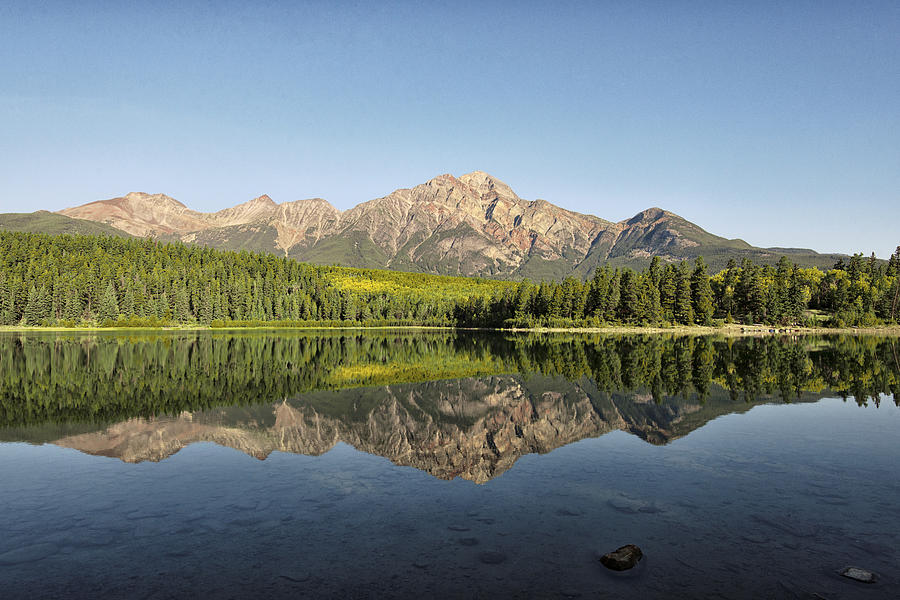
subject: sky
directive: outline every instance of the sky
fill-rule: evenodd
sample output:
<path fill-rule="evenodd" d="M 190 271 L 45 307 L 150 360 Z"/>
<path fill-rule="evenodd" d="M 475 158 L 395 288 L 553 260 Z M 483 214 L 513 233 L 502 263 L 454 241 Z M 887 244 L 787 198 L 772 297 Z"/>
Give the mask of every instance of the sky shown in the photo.
<path fill-rule="evenodd" d="M 900 240 L 900 2 L 337 2 L 6 2 L 0 3 L 0 212 L 54 210 L 137 191 L 168 194 L 196 210 L 213 211 L 268 193 L 276 202 L 323 196 L 341 210 L 445 173 L 490 172 L 526 199 L 540 199 L 617 222 L 653 205 L 675 212 L 715 234 L 766 247 L 787 246 L 889 257 Z"/>

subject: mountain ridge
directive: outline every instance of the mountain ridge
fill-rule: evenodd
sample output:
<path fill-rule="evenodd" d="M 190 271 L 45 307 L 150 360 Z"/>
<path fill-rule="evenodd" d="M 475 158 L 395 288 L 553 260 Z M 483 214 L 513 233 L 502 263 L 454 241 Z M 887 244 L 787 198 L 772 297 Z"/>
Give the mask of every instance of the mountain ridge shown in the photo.
<path fill-rule="evenodd" d="M 508 278 L 558 279 L 570 275 L 587 278 L 600 264 L 635 267 L 645 266 L 654 255 L 666 261 L 692 260 L 702 254 L 713 269 L 722 268 L 729 259 L 751 258 L 756 262 L 776 262 L 781 254 L 791 254 L 794 261 L 811 266 L 830 266 L 838 256 L 787 248 L 775 251 L 752 246 L 743 240 L 719 237 L 678 215 L 656 206 L 616 223 L 594 215 L 569 210 L 542 199 L 526 200 L 518 196 L 509 185 L 484 171 L 474 171 L 457 177 L 444 173 L 411 188 L 400 188 L 387 195 L 363 202 L 342 211 L 320 197 L 278 203 L 265 194 L 235 206 L 208 213 L 195 211 L 168 195 L 131 192 L 121 197 L 101 200 L 61 210 L 58 215 L 101 223 L 136 236 L 206 245 L 222 249 L 271 252 L 312 263 L 460 275 Z"/>

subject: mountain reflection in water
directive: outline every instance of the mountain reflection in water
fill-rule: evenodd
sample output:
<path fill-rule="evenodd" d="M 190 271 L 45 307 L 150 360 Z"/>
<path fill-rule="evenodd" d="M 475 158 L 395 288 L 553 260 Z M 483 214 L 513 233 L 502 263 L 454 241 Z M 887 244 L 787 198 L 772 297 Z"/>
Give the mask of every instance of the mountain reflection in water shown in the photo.
<path fill-rule="evenodd" d="M 852 397 L 861 407 L 889 395 L 900 404 L 900 370 L 895 339 L 857 336 L 752 338 L 582 335 L 520 336 L 466 333 L 330 332 L 201 333 L 146 335 L 0 335 L 0 441 L 47 442 L 129 462 L 163 460 L 193 442 L 210 441 L 265 459 L 273 450 L 319 456 L 341 442 L 444 479 L 459 477 L 482 483 L 508 470 L 521 455 L 546 452 L 579 440 L 621 429 L 654 444 L 666 444 L 725 414 L 743 412 L 760 403 L 814 401 L 825 396 Z"/>

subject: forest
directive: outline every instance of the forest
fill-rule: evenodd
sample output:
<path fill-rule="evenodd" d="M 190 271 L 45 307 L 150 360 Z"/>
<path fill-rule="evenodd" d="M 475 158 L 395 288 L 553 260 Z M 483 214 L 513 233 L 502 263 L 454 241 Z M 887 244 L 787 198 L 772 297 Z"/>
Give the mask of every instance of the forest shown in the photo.
<path fill-rule="evenodd" d="M 838 261 L 832 269 L 802 268 L 783 256 L 775 266 L 732 261 L 722 272 L 710 274 L 701 256 L 692 263 L 662 263 L 657 256 L 645 271 L 601 266 L 586 282 L 572 277 L 560 281 L 518 282 L 312 265 L 269 254 L 222 251 L 184 244 L 105 236 L 51 235 L 0 231 L 0 326 L 161 326 L 183 324 L 223 327 L 255 326 L 415 325 L 465 327 L 577 327 L 611 325 L 660 326 L 734 323 L 794 326 L 871 326 L 896 323 L 900 312 L 900 246 L 887 262 L 859 254 Z"/>

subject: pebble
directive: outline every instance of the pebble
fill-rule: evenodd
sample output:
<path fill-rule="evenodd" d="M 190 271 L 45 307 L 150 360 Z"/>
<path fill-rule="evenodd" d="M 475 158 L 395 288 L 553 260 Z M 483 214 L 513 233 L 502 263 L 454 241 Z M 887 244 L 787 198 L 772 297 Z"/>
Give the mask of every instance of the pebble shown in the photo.
<path fill-rule="evenodd" d="M 600 562 L 609 569 L 616 571 L 624 571 L 632 568 L 643 558 L 643 554 L 640 548 L 632 543 L 619 548 L 600 557 Z"/>
<path fill-rule="evenodd" d="M 875 573 L 853 566 L 847 566 L 838 573 L 845 577 L 864 583 L 874 583 L 877 581 L 877 577 Z"/>

